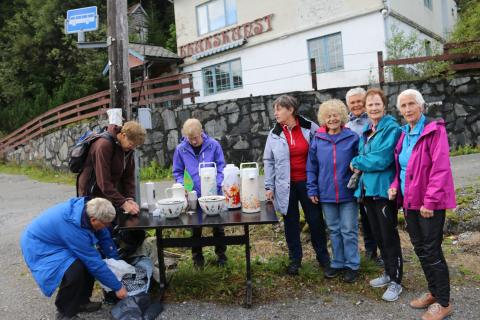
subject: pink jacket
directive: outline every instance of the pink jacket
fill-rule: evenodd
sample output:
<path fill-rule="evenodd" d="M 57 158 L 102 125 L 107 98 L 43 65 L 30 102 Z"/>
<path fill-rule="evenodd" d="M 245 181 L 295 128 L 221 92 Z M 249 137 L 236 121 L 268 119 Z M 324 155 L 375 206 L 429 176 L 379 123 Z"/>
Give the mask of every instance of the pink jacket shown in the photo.
<path fill-rule="evenodd" d="M 405 193 L 402 197 L 400 185 L 400 167 L 398 159 L 401 151 L 405 134 L 403 131 L 394 151 L 395 155 L 396 172 L 395 178 L 390 187 L 397 189 L 397 205 L 406 209 L 419 210 L 422 205 L 429 210 L 440 210 L 456 207 L 455 192 L 449 156 L 449 148 L 445 124 L 443 120 L 430 121 L 427 118 L 424 129 L 413 150 L 406 169 Z"/>

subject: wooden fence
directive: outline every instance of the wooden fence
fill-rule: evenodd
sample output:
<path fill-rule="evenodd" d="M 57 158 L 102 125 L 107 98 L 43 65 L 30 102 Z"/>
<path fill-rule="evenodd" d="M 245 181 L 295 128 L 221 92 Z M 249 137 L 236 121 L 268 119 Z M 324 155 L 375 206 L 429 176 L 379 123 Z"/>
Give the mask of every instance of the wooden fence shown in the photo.
<path fill-rule="evenodd" d="M 109 107 L 110 103 L 110 92 L 106 90 L 64 104 L 54 108 L 35 118 L 0 140 L 0 154 L 23 145 L 27 142 L 39 136 L 57 129 L 71 123 L 105 114 Z M 161 77 L 133 83 L 131 86 L 132 90 L 132 106 L 142 106 L 156 104 L 171 101 L 178 101 L 181 103 L 183 99 L 191 99 L 192 103 L 195 102 L 194 98 L 200 94 L 193 89 L 193 83 L 191 74 L 178 74 L 173 76 Z"/>
<path fill-rule="evenodd" d="M 385 78 L 384 74 L 386 66 L 394 66 L 414 64 L 430 61 L 449 61 L 453 62 L 451 69 L 455 71 L 465 70 L 480 69 L 480 52 L 468 53 L 451 53 L 451 49 L 466 49 L 473 45 L 480 45 L 480 40 L 472 40 L 472 41 L 453 43 L 448 43 L 444 45 L 444 53 L 440 55 L 406 58 L 390 60 L 384 60 L 382 51 L 377 51 L 377 56 L 379 72 L 379 82 L 382 86 L 385 82 Z"/>

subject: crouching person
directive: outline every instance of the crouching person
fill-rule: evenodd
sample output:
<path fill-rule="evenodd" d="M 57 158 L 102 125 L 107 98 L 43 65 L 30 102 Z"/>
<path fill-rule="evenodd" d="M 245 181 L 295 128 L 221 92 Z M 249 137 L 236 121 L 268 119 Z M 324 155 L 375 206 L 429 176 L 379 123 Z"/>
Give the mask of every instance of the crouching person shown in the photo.
<path fill-rule="evenodd" d="M 115 210 L 112 204 L 107 199 L 97 198 L 91 200 L 82 197 L 71 199 L 46 210 L 29 225 L 23 233 L 21 239 L 21 248 L 25 261 L 42 292 L 49 297 L 59 288 L 55 302 L 57 308 L 56 319 L 80 319 L 76 314 L 80 312 L 92 312 L 100 309 L 102 303 L 90 301 L 95 278 L 116 292 L 116 296 L 121 299 L 127 297 L 127 291 L 118 280 L 102 259 L 101 253 L 96 249 L 96 244 L 106 258 L 118 258 L 117 250 L 111 238 L 107 228 L 115 217 Z"/>

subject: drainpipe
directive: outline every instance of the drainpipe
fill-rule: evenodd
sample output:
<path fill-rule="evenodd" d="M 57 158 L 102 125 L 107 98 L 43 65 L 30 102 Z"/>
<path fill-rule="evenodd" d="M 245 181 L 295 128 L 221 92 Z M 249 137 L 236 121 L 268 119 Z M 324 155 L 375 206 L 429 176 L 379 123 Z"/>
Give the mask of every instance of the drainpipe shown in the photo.
<path fill-rule="evenodd" d="M 388 54 L 387 50 L 386 45 L 390 39 L 390 28 L 389 21 L 390 21 L 389 17 L 391 12 L 390 0 L 383 0 L 383 3 L 384 7 L 380 12 L 382 15 L 384 20 L 384 24 L 385 44 L 385 52 L 384 59 L 388 59 Z M 385 75 L 389 78 L 390 78 L 389 74 Z"/>

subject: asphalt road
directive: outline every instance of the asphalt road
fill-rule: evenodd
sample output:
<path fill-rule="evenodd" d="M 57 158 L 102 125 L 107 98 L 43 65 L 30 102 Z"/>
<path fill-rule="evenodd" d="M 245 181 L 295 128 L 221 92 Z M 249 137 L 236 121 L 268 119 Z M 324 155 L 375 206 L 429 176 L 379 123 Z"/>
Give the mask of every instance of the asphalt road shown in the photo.
<path fill-rule="evenodd" d="M 36 182 L 25 177 L 0 174 L 0 252 L 0 320 L 41 319 L 54 319 L 55 308 L 54 300 L 43 296 L 33 280 L 23 261 L 19 245 L 19 238 L 22 231 L 29 222 L 43 210 L 74 195 L 72 186 Z M 319 298 L 301 298 L 285 297 L 282 303 L 256 305 L 251 309 L 234 306 L 222 306 L 210 303 L 189 302 L 177 304 L 168 304 L 159 319 L 297 319 L 418 319 L 422 313 L 408 308 L 408 301 L 420 292 L 406 290 L 397 302 L 391 303 L 367 299 L 361 296 L 337 294 L 319 294 Z M 480 309 L 479 299 L 480 288 L 468 286 L 452 287 L 452 297 L 457 311 L 450 319 L 480 319 Z M 456 186 L 461 187 L 480 181 L 480 154 L 452 158 L 452 164 Z M 81 315 L 88 319 L 109 319 L 108 307 L 104 307 L 101 311 L 88 315 Z M 172 182 L 161 182 L 156 189 L 161 193 L 166 186 L 170 186 Z"/>

